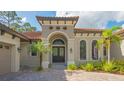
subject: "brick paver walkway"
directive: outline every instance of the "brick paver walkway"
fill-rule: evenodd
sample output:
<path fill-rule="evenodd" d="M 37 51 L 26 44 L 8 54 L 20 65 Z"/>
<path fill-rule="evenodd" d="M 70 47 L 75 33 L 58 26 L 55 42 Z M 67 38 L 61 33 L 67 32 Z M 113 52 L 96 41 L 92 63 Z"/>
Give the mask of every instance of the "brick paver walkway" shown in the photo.
<path fill-rule="evenodd" d="M 68 80 L 77 81 L 107 81 L 105 80 L 110 81 L 121 81 L 119 80 L 123 81 L 124 79 L 124 75 L 118 75 L 106 73 L 89 72 L 81 71 L 81 70 L 70 72 L 65 70 L 61 70 L 49 69 L 51 70 L 40 71 L 42 72 L 30 71 L 22 71 L 14 73 L 4 74 L 5 75 L 0 75 L 0 80 L 3 81 L 3 80 L 6 81 L 4 80 L 11 81 L 64 81 Z"/>

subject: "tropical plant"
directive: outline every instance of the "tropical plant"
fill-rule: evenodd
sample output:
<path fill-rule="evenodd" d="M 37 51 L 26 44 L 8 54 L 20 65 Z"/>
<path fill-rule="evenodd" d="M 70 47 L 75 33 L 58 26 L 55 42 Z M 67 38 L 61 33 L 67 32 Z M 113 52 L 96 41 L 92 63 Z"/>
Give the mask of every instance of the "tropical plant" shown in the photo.
<path fill-rule="evenodd" d="M 76 64 L 69 64 L 67 67 L 68 70 L 76 70 L 78 68 Z"/>
<path fill-rule="evenodd" d="M 102 34 L 102 38 L 101 39 L 97 41 L 97 47 L 100 48 L 102 47 L 103 44 L 107 49 L 108 55 L 108 63 L 110 63 L 110 51 L 111 43 L 118 43 L 119 44 L 121 40 L 120 36 L 112 33 L 115 31 L 120 29 L 122 28 L 118 26 L 114 26 L 110 29 L 107 29 L 103 30 Z"/>
<path fill-rule="evenodd" d="M 85 70 L 85 65 L 87 64 L 80 64 L 79 69 L 84 70 Z"/>
<path fill-rule="evenodd" d="M 51 48 L 50 50 L 50 45 L 49 44 L 45 44 L 45 43 L 41 41 L 36 41 L 38 42 L 33 42 L 31 45 L 30 49 L 32 49 L 29 51 L 37 52 L 39 54 L 40 60 L 40 67 L 38 67 L 42 69 L 42 53 L 45 53 L 50 52 Z"/>
<path fill-rule="evenodd" d="M 94 69 L 94 65 L 91 63 L 87 63 L 85 67 L 85 70 L 88 71 L 93 71 Z"/>
<path fill-rule="evenodd" d="M 103 64 L 103 68 L 102 66 L 103 70 L 103 71 L 108 72 L 112 72 L 112 71 L 115 66 L 112 62 L 111 63 L 107 63 Z"/>
<path fill-rule="evenodd" d="M 119 74 L 124 74 L 124 67 L 121 66 L 119 72 L 121 73 Z"/>
<path fill-rule="evenodd" d="M 94 70 L 99 71 L 97 70 L 102 70 L 102 62 L 94 62 L 93 64 L 94 66 Z"/>

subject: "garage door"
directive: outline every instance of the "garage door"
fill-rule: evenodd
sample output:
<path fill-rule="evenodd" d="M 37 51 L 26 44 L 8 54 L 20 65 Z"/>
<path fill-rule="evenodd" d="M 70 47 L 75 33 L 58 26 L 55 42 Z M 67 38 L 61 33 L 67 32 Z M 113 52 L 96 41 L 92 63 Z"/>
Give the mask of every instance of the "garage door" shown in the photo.
<path fill-rule="evenodd" d="M 10 46 L 6 45 L 4 45 L 0 44 L 0 74 L 8 73 L 11 72 L 11 50 Z"/>

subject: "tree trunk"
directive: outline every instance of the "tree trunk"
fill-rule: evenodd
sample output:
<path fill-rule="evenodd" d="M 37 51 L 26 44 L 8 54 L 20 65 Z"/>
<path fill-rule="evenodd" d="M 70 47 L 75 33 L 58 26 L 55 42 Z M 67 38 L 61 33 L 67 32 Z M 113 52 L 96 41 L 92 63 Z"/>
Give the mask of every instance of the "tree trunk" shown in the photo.
<path fill-rule="evenodd" d="M 42 53 L 40 53 L 40 67 L 42 67 Z"/>
<path fill-rule="evenodd" d="M 110 63 L 110 41 L 109 39 L 108 46 L 108 63 Z"/>
<path fill-rule="evenodd" d="M 101 47 L 98 51 L 98 60 L 101 61 Z"/>

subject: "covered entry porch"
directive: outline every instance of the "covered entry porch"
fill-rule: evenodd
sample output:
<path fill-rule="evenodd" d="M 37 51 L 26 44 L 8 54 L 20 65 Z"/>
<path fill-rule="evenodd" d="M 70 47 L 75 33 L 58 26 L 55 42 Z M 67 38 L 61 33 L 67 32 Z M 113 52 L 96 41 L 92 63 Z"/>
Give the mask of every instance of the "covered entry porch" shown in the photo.
<path fill-rule="evenodd" d="M 63 32 L 59 31 L 54 31 L 56 32 L 51 32 L 53 33 L 49 34 L 48 38 L 43 40 L 45 42 L 49 42 L 51 46 L 51 52 L 46 54 L 44 52 L 43 57 L 43 62 L 42 64 L 44 68 L 48 68 L 49 63 L 50 64 L 54 64 L 67 66 L 69 64 L 73 64 L 74 62 L 74 53 L 73 49 L 74 51 L 74 47 L 73 43 L 74 45 L 74 40 L 71 40 L 69 39 L 67 34 Z"/>

